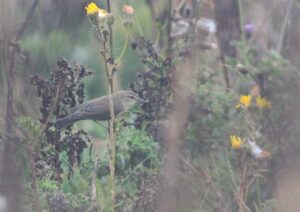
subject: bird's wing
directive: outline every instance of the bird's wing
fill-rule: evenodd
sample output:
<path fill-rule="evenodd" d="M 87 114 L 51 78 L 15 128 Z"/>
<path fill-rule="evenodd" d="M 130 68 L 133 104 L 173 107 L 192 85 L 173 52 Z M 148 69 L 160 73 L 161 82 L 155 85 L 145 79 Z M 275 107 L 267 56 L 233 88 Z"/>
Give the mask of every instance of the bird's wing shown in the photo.
<path fill-rule="evenodd" d="M 109 101 L 107 96 L 99 98 L 90 101 L 78 108 L 78 110 L 73 114 L 77 114 L 82 118 L 87 119 L 102 120 L 106 120 L 110 119 L 110 112 Z M 113 96 L 114 113 L 117 115 L 123 110 L 123 105 L 119 98 L 116 98 L 116 96 Z"/>
<path fill-rule="evenodd" d="M 92 100 L 85 102 L 74 107 L 70 109 L 70 114 L 75 112 L 78 111 L 82 110 L 83 109 L 89 104 L 93 104 L 93 102 L 98 102 L 105 99 L 106 98 L 108 97 L 104 96 L 101 96 L 103 97 L 96 98 Z"/>
<path fill-rule="evenodd" d="M 102 96 L 104 97 L 97 98 L 84 103 L 79 105 L 71 110 L 71 113 L 65 117 L 57 121 L 57 125 L 60 129 L 70 125 L 78 121 L 83 120 L 91 119 L 92 120 L 109 120 L 111 116 L 110 117 L 109 97 L 107 96 Z M 126 109 L 124 105 L 123 104 L 124 98 L 123 93 L 119 94 L 121 93 L 113 95 L 114 114 L 116 118 L 117 117 Z"/>
<path fill-rule="evenodd" d="M 77 120 L 91 119 L 96 120 L 106 120 L 110 119 L 110 114 L 109 97 L 107 96 L 102 96 L 104 97 L 97 98 L 84 103 L 74 108 L 68 116 L 73 118 Z M 124 109 L 124 107 L 119 95 L 113 95 L 113 99 L 114 113 L 115 116 L 119 115 Z"/>

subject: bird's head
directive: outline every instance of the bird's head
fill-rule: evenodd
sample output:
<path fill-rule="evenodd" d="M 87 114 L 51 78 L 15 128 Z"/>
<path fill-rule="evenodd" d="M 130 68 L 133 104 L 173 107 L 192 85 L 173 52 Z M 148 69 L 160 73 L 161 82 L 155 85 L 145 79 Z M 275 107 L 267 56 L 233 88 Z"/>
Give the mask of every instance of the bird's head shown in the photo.
<path fill-rule="evenodd" d="M 127 108 L 134 105 L 136 103 L 140 102 L 144 102 L 144 100 L 140 98 L 139 97 L 136 93 L 130 90 L 126 90 L 121 93 L 122 97 L 121 96 L 123 105 Z"/>

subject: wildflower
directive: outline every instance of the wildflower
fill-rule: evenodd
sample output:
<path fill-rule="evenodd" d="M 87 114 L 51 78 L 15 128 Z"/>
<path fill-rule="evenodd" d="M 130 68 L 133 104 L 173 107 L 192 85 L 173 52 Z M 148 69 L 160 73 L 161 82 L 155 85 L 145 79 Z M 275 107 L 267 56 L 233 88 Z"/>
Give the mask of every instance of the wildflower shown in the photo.
<path fill-rule="evenodd" d="M 261 149 L 255 142 L 256 141 L 250 141 L 252 140 L 248 139 L 248 143 L 250 148 L 251 153 L 255 158 L 260 160 L 265 159 L 269 159 L 271 158 L 271 154 L 268 152 Z"/>
<path fill-rule="evenodd" d="M 109 13 L 105 10 L 101 9 L 93 2 L 92 2 L 86 6 L 85 9 L 86 9 L 87 15 L 91 16 L 98 15 L 99 18 L 103 18 L 107 16 L 108 14 Z"/>
<path fill-rule="evenodd" d="M 231 143 L 231 147 L 234 149 L 240 149 L 242 146 L 243 142 L 241 138 L 239 136 L 235 135 L 231 135 L 230 138 Z"/>
<path fill-rule="evenodd" d="M 243 95 L 241 96 L 240 97 L 239 104 L 236 105 L 236 108 L 238 108 L 242 106 L 248 108 L 250 106 L 252 97 L 249 95 Z"/>
<path fill-rule="evenodd" d="M 254 25 L 250 23 L 246 24 L 245 23 L 244 27 L 243 27 L 245 32 L 248 33 L 252 34 L 254 30 Z"/>
<path fill-rule="evenodd" d="M 256 98 L 256 104 L 259 108 L 263 109 L 261 108 L 271 108 L 272 106 L 271 102 L 266 99 L 267 98 L 259 96 L 257 97 Z"/>
<path fill-rule="evenodd" d="M 247 39 L 248 37 L 248 39 L 252 37 L 253 33 L 255 28 L 253 24 L 247 23 L 249 24 L 245 24 L 244 27 L 244 32 Z"/>
<path fill-rule="evenodd" d="M 89 3 L 85 8 L 88 16 L 89 15 L 93 15 L 97 13 L 99 13 L 100 9 L 94 2 Z"/>
<path fill-rule="evenodd" d="M 134 12 L 134 10 L 132 6 L 128 5 L 124 5 L 123 8 L 123 12 L 129 15 L 132 15 Z"/>
<path fill-rule="evenodd" d="M 125 15 L 122 22 L 123 26 L 128 30 L 132 28 L 134 24 L 132 18 L 132 14 L 133 16 L 134 11 L 133 7 L 129 5 L 124 5 L 123 7 L 123 11 L 125 14 Z"/>

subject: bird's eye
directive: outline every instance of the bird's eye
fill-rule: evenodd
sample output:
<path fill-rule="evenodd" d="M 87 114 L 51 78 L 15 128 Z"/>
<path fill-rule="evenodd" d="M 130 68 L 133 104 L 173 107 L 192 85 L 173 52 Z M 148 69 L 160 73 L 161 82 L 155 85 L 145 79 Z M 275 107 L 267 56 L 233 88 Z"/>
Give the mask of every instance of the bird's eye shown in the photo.
<path fill-rule="evenodd" d="M 134 95 L 129 95 L 128 97 L 132 99 L 136 99 L 137 97 Z"/>

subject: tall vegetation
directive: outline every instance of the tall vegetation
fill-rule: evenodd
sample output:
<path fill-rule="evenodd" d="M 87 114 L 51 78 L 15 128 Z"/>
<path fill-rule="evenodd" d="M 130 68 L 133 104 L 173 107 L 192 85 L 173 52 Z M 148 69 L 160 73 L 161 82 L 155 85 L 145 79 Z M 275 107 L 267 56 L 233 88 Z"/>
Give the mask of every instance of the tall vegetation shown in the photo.
<path fill-rule="evenodd" d="M 13 37 L 6 37 L 12 32 L 0 34 L 5 45 L 0 46 L 1 56 L 1 95 L 0 100 L 5 116 L 0 118 L 1 140 L 1 170 L 0 207 L 6 207 L 10 211 L 226 211 L 248 212 L 253 211 L 292 210 L 296 202 L 282 197 L 290 190 L 295 171 L 288 164 L 298 160 L 297 154 L 288 154 L 298 148 L 298 115 L 299 67 L 295 66 L 284 53 L 287 49 L 285 38 L 289 39 L 288 22 L 293 10 L 299 14 L 299 9 L 293 1 L 287 4 L 281 28 L 273 26 L 271 20 L 275 18 L 276 3 L 264 19 L 257 21 L 246 9 L 251 9 L 248 1 L 197 1 L 189 0 L 160 2 L 156 1 L 131 1 L 127 4 L 121 1 L 102 1 L 82 3 L 70 0 L 48 2 L 33 1 L 20 26 Z M 59 129 L 55 121 L 70 114 L 74 108 L 88 100 L 100 95 L 108 95 L 110 120 L 98 122 L 91 120 L 78 122 L 64 129 Z M 132 108 L 120 116 L 114 114 L 113 93 L 123 89 L 129 89 L 136 93 L 140 101 Z M 7 8 L 19 9 L 28 3 L 12 1 Z M 263 5 L 257 2 L 252 8 L 264 9 Z M 10 28 L 3 24 L 4 33 Z M 13 19 L 3 19 L 5 23 Z"/>

